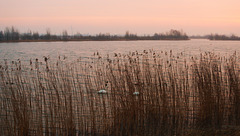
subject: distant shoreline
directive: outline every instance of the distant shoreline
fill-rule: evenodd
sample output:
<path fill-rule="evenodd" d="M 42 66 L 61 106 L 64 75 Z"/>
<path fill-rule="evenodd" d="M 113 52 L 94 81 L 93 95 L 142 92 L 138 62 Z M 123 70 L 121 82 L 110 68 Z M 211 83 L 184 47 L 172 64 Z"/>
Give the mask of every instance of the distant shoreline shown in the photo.
<path fill-rule="evenodd" d="M 67 40 L 16 40 L 4 41 L 0 41 L 0 43 L 13 43 L 28 42 L 65 42 L 80 41 L 186 41 L 191 39 L 168 39 L 154 40 L 150 39 L 152 40 L 142 39 L 143 40 L 139 39 L 132 40 L 128 39 L 122 39 L 106 40 L 99 40 L 83 39 L 71 39 Z"/>
<path fill-rule="evenodd" d="M 168 39 L 154 40 L 150 39 L 150 40 L 145 39 L 141 40 L 142 39 L 131 40 L 127 39 L 109 40 L 99 40 L 83 39 L 77 39 L 61 40 L 18 40 L 4 41 L 0 41 L 0 43 L 15 43 L 30 42 L 76 42 L 74 41 L 78 42 L 91 41 L 187 41 L 193 39 L 204 39 L 212 41 L 240 41 L 240 38 L 239 40 L 223 39 L 215 39 L 199 38 L 190 38 L 188 39 Z"/>
<path fill-rule="evenodd" d="M 84 35 L 78 34 L 72 35 L 68 35 L 67 31 L 63 31 L 62 35 L 51 34 L 50 31 L 47 31 L 46 34 L 40 34 L 37 32 L 20 33 L 18 30 L 13 27 L 9 28 L 8 26 L 4 31 L 0 31 L 0 43 L 25 42 L 58 42 L 79 41 L 127 41 L 148 40 L 189 40 L 189 38 L 186 33 L 185 33 L 181 30 L 176 30 L 172 29 L 169 31 L 165 33 L 154 33 L 153 35 L 149 35 L 139 36 L 136 34 L 131 33 L 128 31 L 126 31 L 126 34 L 121 36 L 119 35 L 112 35 L 108 33 L 104 34 L 100 33 L 96 35 Z"/>

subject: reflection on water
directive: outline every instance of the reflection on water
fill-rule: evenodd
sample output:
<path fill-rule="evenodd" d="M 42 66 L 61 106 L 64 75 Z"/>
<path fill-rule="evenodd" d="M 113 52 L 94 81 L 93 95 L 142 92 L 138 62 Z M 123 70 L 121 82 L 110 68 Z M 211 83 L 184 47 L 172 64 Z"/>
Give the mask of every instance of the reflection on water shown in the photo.
<path fill-rule="evenodd" d="M 225 55 L 231 54 L 235 51 L 239 52 L 240 46 L 240 41 L 220 41 L 198 40 L 190 40 L 186 41 L 95 41 L 73 42 L 45 42 L 11 43 L 0 43 L 0 58 L 2 59 L 15 60 L 19 59 L 26 60 L 38 58 L 42 58 L 44 56 L 49 56 L 51 59 L 56 58 L 60 55 L 61 56 L 66 56 L 70 60 L 75 59 L 79 57 L 90 57 L 93 53 L 98 51 L 102 54 L 108 54 L 112 55 L 115 53 L 127 53 L 130 51 L 141 51 L 150 49 L 154 49 L 156 51 L 166 51 L 173 50 L 173 53 L 177 53 L 184 52 L 185 55 L 199 55 L 199 52 L 203 52 L 208 51 L 218 53 Z"/>

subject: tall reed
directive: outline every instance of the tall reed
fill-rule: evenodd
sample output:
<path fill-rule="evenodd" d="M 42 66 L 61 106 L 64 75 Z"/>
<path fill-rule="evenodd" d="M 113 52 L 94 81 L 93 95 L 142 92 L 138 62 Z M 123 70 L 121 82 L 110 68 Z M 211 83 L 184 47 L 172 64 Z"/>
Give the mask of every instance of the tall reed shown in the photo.
<path fill-rule="evenodd" d="M 200 135 L 208 133 L 214 135 L 223 133 L 231 128 L 231 134 L 235 134 L 239 133 L 238 129 L 240 116 L 239 97 L 239 83 L 240 79 L 239 74 L 239 59 L 236 53 L 228 57 L 217 55 L 210 52 L 202 53 L 198 56 L 187 57 L 182 53 L 173 53 L 173 51 L 165 51 L 145 50 L 142 52 L 131 52 L 127 54 L 117 54 L 103 56 L 96 52 L 91 58 L 80 58 L 75 61 L 67 61 L 64 59 L 52 60 L 46 57 L 42 60 L 39 59 L 21 62 L 20 60 L 10 62 L 6 60 L 0 63 L 0 90 L 1 118 L 0 123 L 1 135 L 196 135 Z M 106 90 L 107 93 L 99 93 L 98 90 Z"/>

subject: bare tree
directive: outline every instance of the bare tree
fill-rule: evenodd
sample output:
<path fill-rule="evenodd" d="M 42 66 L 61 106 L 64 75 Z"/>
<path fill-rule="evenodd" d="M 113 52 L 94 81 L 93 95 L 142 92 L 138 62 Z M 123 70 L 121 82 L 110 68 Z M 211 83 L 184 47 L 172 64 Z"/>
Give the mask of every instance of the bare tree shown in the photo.
<path fill-rule="evenodd" d="M 50 28 L 47 28 L 46 30 L 46 34 L 45 38 L 46 40 L 50 40 L 51 38 L 51 32 Z"/>
<path fill-rule="evenodd" d="M 0 31 L 0 41 L 3 41 L 4 40 L 4 36 L 3 31 Z"/>
<path fill-rule="evenodd" d="M 33 35 L 32 35 L 34 40 L 38 40 L 39 38 L 39 33 L 38 32 L 34 32 Z"/>
<path fill-rule="evenodd" d="M 67 30 L 64 30 L 62 33 L 62 38 L 63 40 L 67 40 L 68 38 L 68 34 Z"/>

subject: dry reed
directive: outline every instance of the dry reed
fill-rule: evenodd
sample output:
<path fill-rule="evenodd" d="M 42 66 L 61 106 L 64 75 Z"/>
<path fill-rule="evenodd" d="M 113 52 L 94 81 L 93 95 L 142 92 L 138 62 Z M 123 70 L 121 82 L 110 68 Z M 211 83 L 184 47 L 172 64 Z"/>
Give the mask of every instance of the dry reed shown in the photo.
<path fill-rule="evenodd" d="M 239 59 L 236 53 L 229 57 L 222 57 L 213 53 L 203 53 L 196 57 L 188 58 L 181 53 L 174 56 L 172 51 L 166 52 L 159 52 L 152 50 L 140 52 L 131 52 L 128 54 L 115 54 L 111 57 L 104 57 L 97 53 L 91 58 L 80 58 L 76 61 L 68 62 L 64 60 L 51 61 L 46 57 L 42 62 L 37 59 L 24 64 L 20 60 L 10 62 L 6 60 L 0 63 L 0 98 L 1 110 L 0 131 L 2 135 L 204 135 L 239 134 L 240 116 L 240 80 Z M 108 93 L 98 93 L 99 90 L 106 90 Z"/>

